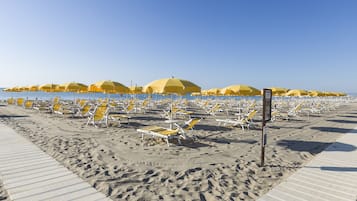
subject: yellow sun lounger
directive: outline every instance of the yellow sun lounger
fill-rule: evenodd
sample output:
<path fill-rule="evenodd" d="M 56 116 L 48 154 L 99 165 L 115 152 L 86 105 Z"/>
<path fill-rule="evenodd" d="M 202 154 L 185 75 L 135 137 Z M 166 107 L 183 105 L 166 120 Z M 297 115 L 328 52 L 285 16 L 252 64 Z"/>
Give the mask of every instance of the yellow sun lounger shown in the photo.
<path fill-rule="evenodd" d="M 140 129 L 137 129 L 138 132 L 142 134 L 142 140 L 144 139 L 144 135 L 150 135 L 153 137 L 157 137 L 162 138 L 166 140 L 168 146 L 170 146 L 169 144 L 169 140 L 172 139 L 176 138 L 178 141 L 180 145 L 181 143 L 180 139 L 181 135 L 179 132 L 179 128 L 174 130 L 162 127 L 156 126 L 148 126 Z"/>

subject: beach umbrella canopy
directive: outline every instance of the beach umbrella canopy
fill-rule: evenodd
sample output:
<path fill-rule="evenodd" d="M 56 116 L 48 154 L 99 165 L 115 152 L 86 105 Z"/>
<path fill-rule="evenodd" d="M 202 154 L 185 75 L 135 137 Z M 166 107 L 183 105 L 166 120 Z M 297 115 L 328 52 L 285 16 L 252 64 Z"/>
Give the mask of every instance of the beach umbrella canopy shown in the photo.
<path fill-rule="evenodd" d="M 306 96 L 310 94 L 305 90 L 299 89 L 292 89 L 294 90 L 289 90 L 286 94 L 286 96 Z"/>
<path fill-rule="evenodd" d="M 308 95 L 314 97 L 320 96 L 324 96 L 324 92 L 319 91 L 315 90 L 312 90 L 308 92 Z"/>
<path fill-rule="evenodd" d="M 247 96 L 252 96 L 261 95 L 261 91 L 251 86 L 247 85 L 232 85 L 224 88 L 223 88 L 221 93 L 224 95 L 230 95 Z"/>
<path fill-rule="evenodd" d="M 272 94 L 276 96 L 280 96 L 286 94 L 289 90 L 287 88 L 277 87 L 270 87 L 271 91 L 272 89 Z"/>
<path fill-rule="evenodd" d="M 220 90 L 220 94 L 222 95 L 229 96 L 235 96 L 239 94 L 237 94 L 232 90 L 228 88 L 224 88 Z"/>
<path fill-rule="evenodd" d="M 17 87 L 13 87 L 5 89 L 4 90 L 4 91 L 9 92 L 19 92 L 19 87 L 15 86 Z"/>
<path fill-rule="evenodd" d="M 197 85 L 189 81 L 181 79 L 175 78 L 163 78 L 165 79 L 161 79 L 153 81 L 146 85 L 143 89 L 144 92 L 149 94 L 153 93 L 164 94 L 173 94 L 184 95 L 190 93 L 196 92 L 200 92 L 201 88 Z"/>
<path fill-rule="evenodd" d="M 129 88 L 130 91 L 128 92 L 131 94 L 142 94 L 143 92 L 143 87 L 139 86 L 132 86 L 130 87 Z"/>
<path fill-rule="evenodd" d="M 47 92 L 56 92 L 56 87 L 59 85 L 55 84 L 45 84 L 40 86 L 39 85 L 39 90 L 41 90 Z"/>
<path fill-rule="evenodd" d="M 66 83 L 58 86 L 57 89 L 58 91 L 67 92 L 86 92 L 88 90 L 88 86 L 84 84 L 75 82 L 68 82 L 70 83 Z"/>
<path fill-rule="evenodd" d="M 210 89 L 209 89 L 206 91 L 207 95 L 216 96 L 221 95 L 220 91 L 221 93 L 221 89 L 217 88 L 212 88 Z"/>
<path fill-rule="evenodd" d="M 122 94 L 127 93 L 131 90 L 129 88 L 122 84 L 121 83 L 109 80 L 103 80 L 105 81 L 100 81 L 90 85 L 88 88 L 89 91 L 94 92 L 111 93 L 115 93 Z"/>
<path fill-rule="evenodd" d="M 29 86 L 28 87 L 29 91 L 39 91 L 39 85 L 31 85 Z"/>

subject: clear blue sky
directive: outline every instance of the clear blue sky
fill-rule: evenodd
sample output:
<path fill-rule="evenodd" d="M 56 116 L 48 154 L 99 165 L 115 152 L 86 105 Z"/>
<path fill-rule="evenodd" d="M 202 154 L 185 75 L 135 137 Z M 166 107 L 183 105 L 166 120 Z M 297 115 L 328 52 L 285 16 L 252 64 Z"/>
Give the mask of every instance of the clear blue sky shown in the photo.
<path fill-rule="evenodd" d="M 0 5 L 0 86 L 7 87 L 18 85 L 53 83 L 61 83 L 76 81 L 88 84 L 105 79 L 115 80 L 129 86 L 131 84 L 144 85 L 153 80 L 173 76 L 193 81 L 204 89 L 215 87 L 223 87 L 234 84 L 247 84 L 259 88 L 274 86 L 349 92 L 357 92 L 357 0 L 263 0 L 259 1 L 241 0 L 229 0 L 225 1 L 213 0 L 118 0 L 114 1 L 64 0 L 56 1 L 40 0 L 1 0 Z"/>

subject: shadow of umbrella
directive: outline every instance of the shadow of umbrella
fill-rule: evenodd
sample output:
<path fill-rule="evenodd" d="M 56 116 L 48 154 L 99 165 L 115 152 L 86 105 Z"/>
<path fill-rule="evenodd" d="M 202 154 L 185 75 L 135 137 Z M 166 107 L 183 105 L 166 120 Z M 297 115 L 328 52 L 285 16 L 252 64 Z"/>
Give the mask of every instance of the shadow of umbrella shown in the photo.
<path fill-rule="evenodd" d="M 319 153 L 324 150 L 327 151 L 337 151 L 350 152 L 356 150 L 356 147 L 352 145 L 338 142 L 334 143 L 330 143 L 313 141 L 309 141 L 289 140 L 280 140 L 282 141 L 278 141 L 277 145 L 280 146 L 284 147 L 291 150 L 295 151 L 304 152 L 302 151 L 308 152 L 312 154 L 316 154 Z"/>

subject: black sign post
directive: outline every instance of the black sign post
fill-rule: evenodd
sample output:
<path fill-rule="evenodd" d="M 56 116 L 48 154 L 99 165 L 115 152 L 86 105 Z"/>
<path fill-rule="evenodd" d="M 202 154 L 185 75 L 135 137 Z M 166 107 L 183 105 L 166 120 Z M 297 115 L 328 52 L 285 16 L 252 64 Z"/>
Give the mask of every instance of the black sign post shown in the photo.
<path fill-rule="evenodd" d="M 265 146 L 267 142 L 266 123 L 266 122 L 271 120 L 271 110 L 272 94 L 272 90 L 270 89 L 263 89 L 263 113 L 262 126 L 261 145 L 261 167 L 265 166 L 264 165 L 265 153 Z"/>

